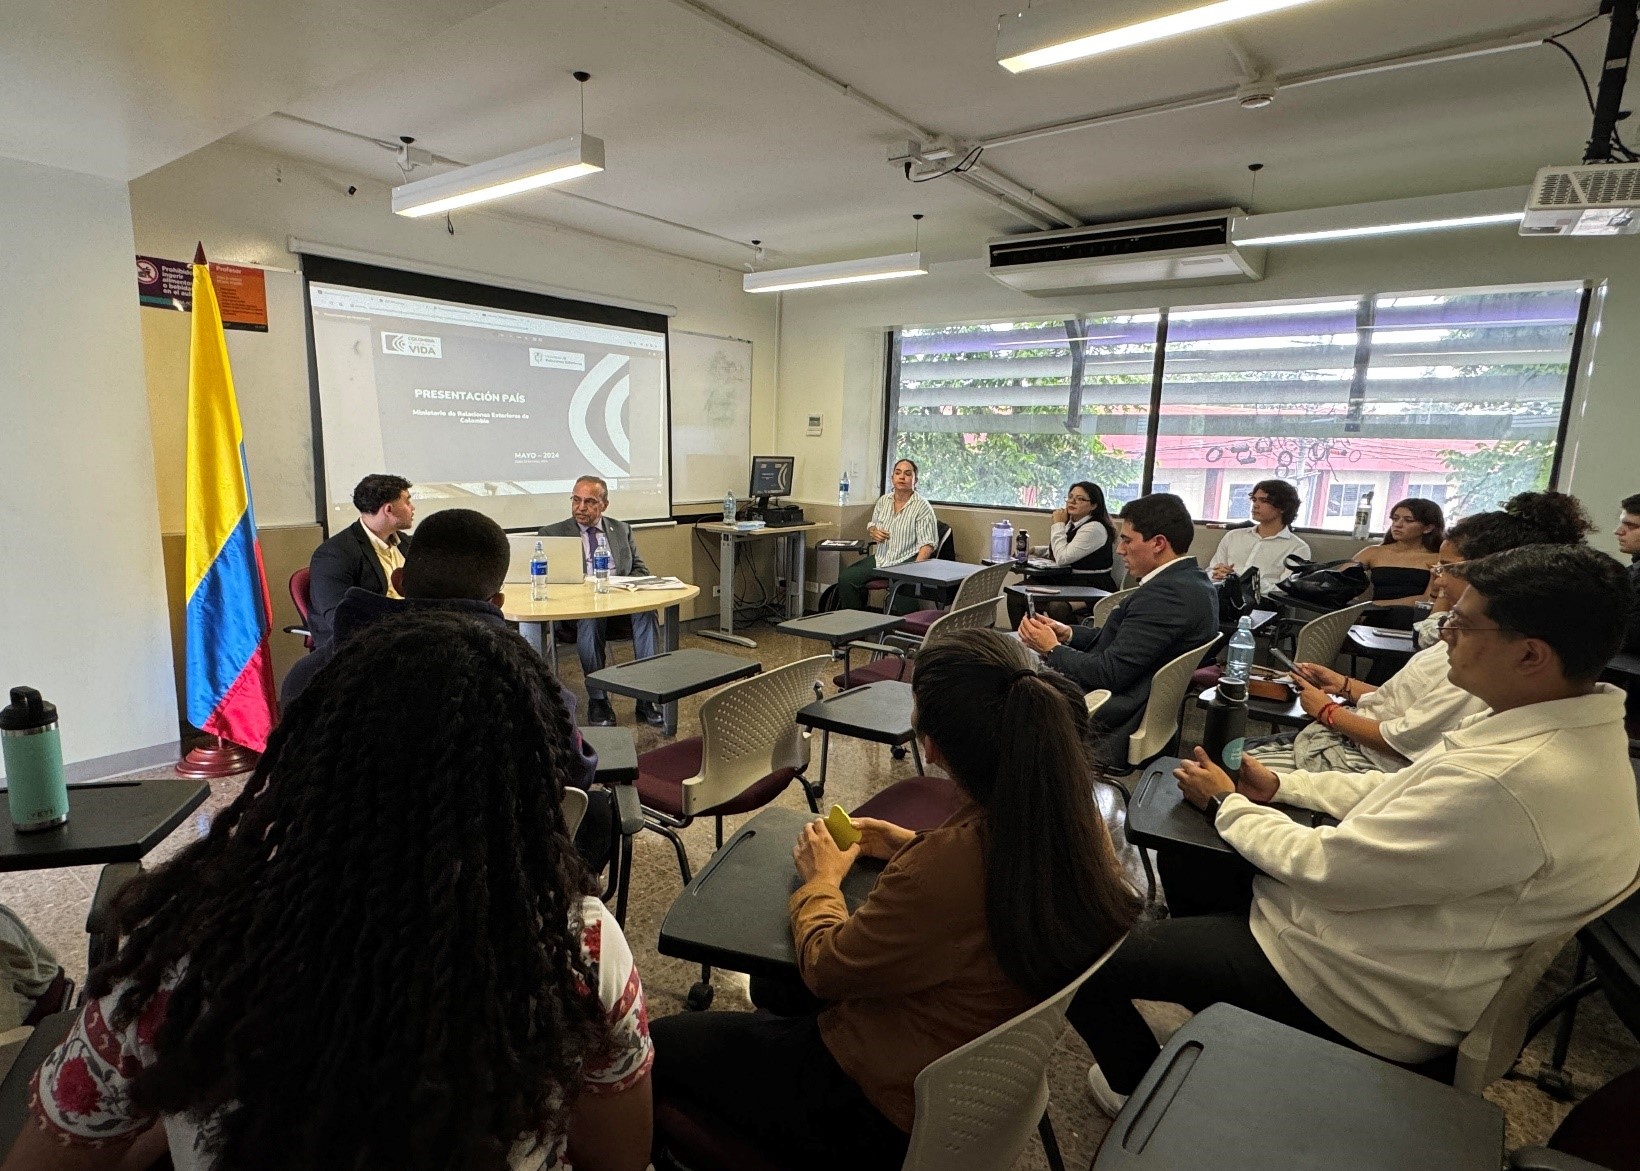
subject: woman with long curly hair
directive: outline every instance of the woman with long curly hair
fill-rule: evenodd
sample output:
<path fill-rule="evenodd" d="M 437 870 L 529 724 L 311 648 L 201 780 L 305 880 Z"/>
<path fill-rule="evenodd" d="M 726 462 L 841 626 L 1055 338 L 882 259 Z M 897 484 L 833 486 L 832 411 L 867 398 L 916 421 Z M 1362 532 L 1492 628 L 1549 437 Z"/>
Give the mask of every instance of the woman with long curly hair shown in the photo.
<path fill-rule="evenodd" d="M 569 719 L 546 664 L 515 634 L 453 615 L 424 613 L 392 618 L 357 634 L 291 706 L 241 795 L 217 817 L 207 836 L 121 893 L 119 954 L 90 977 L 86 1007 L 66 1040 L 42 1065 L 28 1123 L 5 1168 L 113 1167 L 158 1119 L 179 1171 L 294 1171 L 321 1167 L 434 1171 L 575 1168 L 642 1171 L 650 1131 L 649 1046 L 642 990 L 622 932 L 588 888 L 560 808 L 564 777 L 573 764 Z"/>

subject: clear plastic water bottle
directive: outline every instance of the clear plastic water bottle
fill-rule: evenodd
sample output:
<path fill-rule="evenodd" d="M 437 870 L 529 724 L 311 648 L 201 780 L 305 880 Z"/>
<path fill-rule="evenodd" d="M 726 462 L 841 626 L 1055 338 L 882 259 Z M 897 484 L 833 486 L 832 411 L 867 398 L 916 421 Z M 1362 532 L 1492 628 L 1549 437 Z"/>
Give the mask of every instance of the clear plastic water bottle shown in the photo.
<path fill-rule="evenodd" d="M 722 523 L 727 524 L 735 524 L 737 517 L 737 502 L 735 494 L 731 490 L 726 493 L 724 500 Z"/>
<path fill-rule="evenodd" d="M 548 596 L 547 584 L 548 564 L 543 542 L 537 540 L 530 565 L 531 601 L 536 602 L 546 601 Z"/>
<path fill-rule="evenodd" d="M 1374 492 L 1369 490 L 1360 497 L 1354 519 L 1352 538 L 1358 540 L 1366 540 L 1370 534 L 1370 523 Z"/>
<path fill-rule="evenodd" d="M 612 556 L 605 535 L 600 531 L 592 558 L 592 567 L 595 593 L 608 593 Z"/>
<path fill-rule="evenodd" d="M 997 562 L 1013 560 L 1013 527 L 1010 521 L 1002 520 L 994 523 L 991 532 L 991 560 Z"/>
<path fill-rule="evenodd" d="M 846 469 L 842 473 L 839 484 L 839 501 L 840 507 L 845 507 L 849 504 L 850 486 L 849 475 Z"/>
<path fill-rule="evenodd" d="M 1221 681 L 1245 685 L 1248 681 L 1256 647 L 1250 616 L 1244 616 L 1239 620 L 1237 629 L 1229 643 L 1225 669 Z"/>

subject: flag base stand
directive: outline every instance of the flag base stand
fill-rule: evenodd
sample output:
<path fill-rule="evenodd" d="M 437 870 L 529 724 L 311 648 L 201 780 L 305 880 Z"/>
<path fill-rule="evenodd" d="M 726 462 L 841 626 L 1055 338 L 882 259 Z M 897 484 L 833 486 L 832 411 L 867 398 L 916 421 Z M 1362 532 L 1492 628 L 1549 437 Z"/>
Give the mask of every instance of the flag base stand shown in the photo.
<path fill-rule="evenodd" d="M 222 778 L 247 772 L 254 768 L 259 758 L 258 754 L 215 736 L 213 743 L 191 749 L 173 768 L 179 776 L 207 779 Z"/>

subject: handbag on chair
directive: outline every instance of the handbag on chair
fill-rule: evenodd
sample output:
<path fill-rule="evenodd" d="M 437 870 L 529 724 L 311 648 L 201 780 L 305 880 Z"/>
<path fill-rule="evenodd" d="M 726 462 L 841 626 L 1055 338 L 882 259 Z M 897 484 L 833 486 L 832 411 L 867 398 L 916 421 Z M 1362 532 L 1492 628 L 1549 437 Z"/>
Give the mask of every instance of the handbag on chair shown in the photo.
<path fill-rule="evenodd" d="M 1239 574 L 1230 574 L 1216 584 L 1220 625 L 1236 624 L 1242 617 L 1251 615 L 1260 595 L 1260 574 L 1257 567 L 1250 567 Z"/>
<path fill-rule="evenodd" d="M 1293 601 L 1315 609 L 1334 610 L 1347 605 L 1368 589 L 1370 582 L 1366 568 L 1347 559 L 1318 563 L 1290 554 L 1284 564 L 1293 573 L 1272 588 L 1268 596 L 1280 600 Z"/>

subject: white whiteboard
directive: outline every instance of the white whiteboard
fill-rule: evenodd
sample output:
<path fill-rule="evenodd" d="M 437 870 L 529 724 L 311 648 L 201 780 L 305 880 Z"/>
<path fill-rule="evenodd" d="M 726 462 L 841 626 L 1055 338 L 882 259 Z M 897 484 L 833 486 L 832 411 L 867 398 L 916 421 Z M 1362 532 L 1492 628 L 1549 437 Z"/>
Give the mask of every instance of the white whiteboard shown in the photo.
<path fill-rule="evenodd" d="M 750 470 L 750 410 L 752 379 L 752 342 L 674 330 L 669 334 L 672 504 L 719 502 L 728 489 L 743 497 L 748 489 Z"/>

